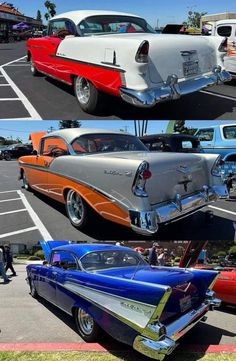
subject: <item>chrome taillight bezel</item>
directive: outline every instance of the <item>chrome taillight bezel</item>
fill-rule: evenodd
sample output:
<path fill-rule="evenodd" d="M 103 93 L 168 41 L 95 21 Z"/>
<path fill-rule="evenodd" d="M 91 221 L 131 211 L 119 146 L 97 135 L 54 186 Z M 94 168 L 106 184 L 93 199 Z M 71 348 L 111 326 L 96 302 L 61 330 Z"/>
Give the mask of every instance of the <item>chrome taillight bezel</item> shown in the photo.
<path fill-rule="evenodd" d="M 135 196 L 142 197 L 148 197 L 148 195 L 146 191 L 146 184 L 147 178 L 146 178 L 143 176 L 144 172 L 148 170 L 149 172 L 149 164 L 147 161 L 143 161 L 139 166 L 135 176 L 134 181 L 132 187 L 132 192 L 133 192 Z"/>
<path fill-rule="evenodd" d="M 149 56 L 149 42 L 146 40 L 144 40 L 140 45 L 138 49 L 135 57 L 135 61 L 138 63 L 142 63 L 143 64 L 148 63 Z M 142 54 L 142 51 L 145 46 L 147 46 L 148 48 L 148 50 L 146 54 Z"/>

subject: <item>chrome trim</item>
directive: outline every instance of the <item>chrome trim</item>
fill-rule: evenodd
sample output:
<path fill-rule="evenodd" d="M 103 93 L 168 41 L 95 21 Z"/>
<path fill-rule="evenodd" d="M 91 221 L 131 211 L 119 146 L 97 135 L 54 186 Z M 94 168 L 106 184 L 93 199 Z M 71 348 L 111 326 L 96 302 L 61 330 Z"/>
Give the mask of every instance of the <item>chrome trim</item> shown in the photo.
<path fill-rule="evenodd" d="M 207 75 L 203 75 L 198 77 L 194 79 L 189 79 L 179 82 L 177 75 L 173 74 L 168 76 L 167 80 L 159 86 L 154 88 L 150 88 L 143 90 L 136 90 L 123 87 L 120 87 L 120 94 L 123 100 L 133 105 L 146 108 L 155 106 L 158 103 L 170 100 L 177 99 L 184 95 L 199 91 L 213 85 L 223 83 L 231 80 L 231 76 L 226 70 L 222 70 L 221 66 L 217 66 L 213 68 L 212 74 Z"/>
<path fill-rule="evenodd" d="M 141 211 L 129 209 L 129 216 L 132 229 L 136 232 L 143 235 L 150 235 L 156 233 L 158 230 L 158 225 L 161 224 L 167 223 L 186 216 L 197 211 L 201 208 L 208 205 L 210 203 L 215 201 L 219 198 L 228 198 L 228 193 L 227 189 L 225 185 L 218 185 L 211 187 L 204 185 L 202 190 L 195 193 L 186 197 L 184 197 L 179 194 L 178 193 L 173 201 L 169 201 L 156 207 L 154 210 L 145 211 Z"/>
<path fill-rule="evenodd" d="M 200 321 L 205 321 L 206 317 L 204 316 L 211 306 L 211 304 L 217 304 L 219 300 L 214 298 L 214 296 L 209 299 L 207 298 L 205 303 L 202 303 L 197 309 L 193 309 L 169 325 L 165 325 L 166 329 L 166 334 L 158 338 L 158 340 L 154 340 L 141 335 L 136 336 L 133 344 L 133 348 L 137 351 L 151 358 L 159 360 L 163 360 L 165 356 L 173 352 L 177 345 L 178 345 L 176 341 L 186 333 Z"/>

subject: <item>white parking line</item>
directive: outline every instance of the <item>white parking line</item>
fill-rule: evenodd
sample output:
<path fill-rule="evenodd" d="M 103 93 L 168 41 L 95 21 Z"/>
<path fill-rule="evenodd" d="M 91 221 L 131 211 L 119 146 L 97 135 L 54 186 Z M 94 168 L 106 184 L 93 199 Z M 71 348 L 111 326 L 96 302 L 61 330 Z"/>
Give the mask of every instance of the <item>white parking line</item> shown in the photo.
<path fill-rule="evenodd" d="M 13 199 L 1 200 L 0 199 L 0 203 L 8 202 L 13 201 L 17 201 L 22 199 L 20 198 L 11 198 Z"/>
<path fill-rule="evenodd" d="M 10 193 L 14 193 L 18 191 L 19 190 L 11 190 L 9 191 L 1 191 L 0 194 Z"/>
<path fill-rule="evenodd" d="M 22 102 L 24 106 L 30 115 L 31 119 L 38 120 L 42 120 L 41 116 L 39 114 L 34 107 L 23 93 L 6 72 L 4 68 L 13 64 L 24 59 L 26 59 L 26 56 L 19 58 L 4 64 L 0 66 L 0 72 L 1 74 L 9 85 L 14 91 L 18 97 L 19 98 L 6 98 L 0 99 L 0 101 L 13 101 L 17 100 Z M 21 66 L 25 64 L 20 65 Z"/>
<path fill-rule="evenodd" d="M 29 203 L 25 196 L 21 190 L 18 190 L 17 193 L 20 196 L 22 201 L 30 216 L 45 241 L 51 240 L 53 239 L 49 232 L 48 232 L 46 228 L 38 216 Z"/>
<path fill-rule="evenodd" d="M 234 215 L 236 215 L 236 212 L 231 211 L 220 208 L 215 206 L 209 205 L 208 207 L 219 211 Z"/>
<path fill-rule="evenodd" d="M 14 235 L 21 234 L 27 232 L 28 232 L 39 229 L 36 227 L 38 226 L 33 226 L 35 227 L 31 227 L 20 230 L 7 233 L 3 234 L 0 235 L 0 239 L 3 238 L 9 237 Z"/>
<path fill-rule="evenodd" d="M 0 84 L 0 87 L 3 87 L 10 86 L 10 84 Z"/>
<path fill-rule="evenodd" d="M 7 212 L 0 213 L 0 216 L 4 215 L 17 213 L 27 211 L 27 209 L 23 208 L 25 209 L 21 209 Z"/>
<path fill-rule="evenodd" d="M 207 91 L 201 90 L 203 91 L 199 91 L 202 93 L 215 96 L 216 97 L 224 98 L 224 99 L 236 101 L 236 97 L 232 97 L 219 94 L 213 92 Z"/>

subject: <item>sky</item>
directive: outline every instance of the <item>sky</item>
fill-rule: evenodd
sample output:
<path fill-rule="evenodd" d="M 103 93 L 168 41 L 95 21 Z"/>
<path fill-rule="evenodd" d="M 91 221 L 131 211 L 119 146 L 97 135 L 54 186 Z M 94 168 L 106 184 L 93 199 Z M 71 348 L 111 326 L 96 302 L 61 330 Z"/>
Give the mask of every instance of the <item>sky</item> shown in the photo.
<path fill-rule="evenodd" d="M 162 26 L 168 23 L 181 23 L 186 20 L 188 11 L 208 12 L 209 14 L 225 12 L 236 12 L 235 0 L 229 0 L 225 1 L 219 0 L 164 0 L 166 1 L 158 0 L 87 0 L 83 1 L 75 0 L 52 0 L 56 5 L 57 14 L 73 10 L 89 9 L 110 10 L 134 13 L 143 17 L 153 26 Z M 43 16 L 45 13 L 44 0 L 12 0 L 11 2 L 23 13 L 28 16 L 35 17 L 38 9 L 41 11 Z"/>
<path fill-rule="evenodd" d="M 59 125 L 59 121 L 0 121 L 0 136 L 7 138 L 11 138 L 15 139 L 18 137 L 24 142 L 28 142 L 29 134 L 33 132 L 42 131 L 57 130 Z M 105 120 L 103 121 L 97 120 L 95 121 L 81 121 L 82 127 L 91 128 L 97 128 L 114 130 L 118 130 L 122 129 L 132 134 L 135 134 L 134 127 L 134 121 L 126 121 L 118 120 L 120 121 Z M 167 128 L 169 121 L 157 121 L 149 121 L 148 125 L 147 134 L 152 134 L 165 132 Z M 229 123 L 235 124 L 235 121 L 186 121 L 186 126 L 195 128 L 209 126 L 215 124 Z"/>

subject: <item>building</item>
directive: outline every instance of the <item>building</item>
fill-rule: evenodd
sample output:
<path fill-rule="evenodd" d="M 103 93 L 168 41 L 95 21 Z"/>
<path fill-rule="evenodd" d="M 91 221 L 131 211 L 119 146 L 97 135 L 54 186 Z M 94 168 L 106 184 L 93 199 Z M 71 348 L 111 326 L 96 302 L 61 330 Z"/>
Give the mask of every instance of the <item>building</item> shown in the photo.
<path fill-rule="evenodd" d="M 35 19 L 31 17 L 26 16 L 20 12 L 20 11 L 9 4 L 5 2 L 1 2 L 3 3 L 0 3 L 0 31 L 7 31 L 11 29 L 13 25 L 20 24 L 18 23 L 23 22 L 32 27 L 33 30 L 40 30 L 44 27 L 43 26 L 42 22 Z"/>
<path fill-rule="evenodd" d="M 202 29 L 206 23 L 215 23 L 216 21 L 232 19 L 236 19 L 236 13 L 234 12 L 226 12 L 224 13 L 212 14 L 208 14 L 203 16 L 202 15 L 200 28 Z"/>

